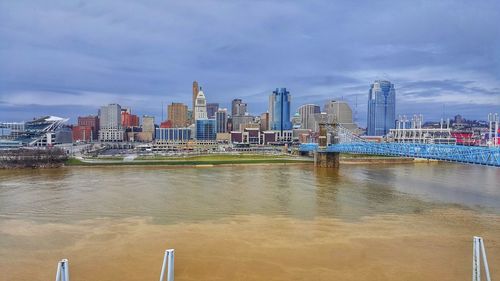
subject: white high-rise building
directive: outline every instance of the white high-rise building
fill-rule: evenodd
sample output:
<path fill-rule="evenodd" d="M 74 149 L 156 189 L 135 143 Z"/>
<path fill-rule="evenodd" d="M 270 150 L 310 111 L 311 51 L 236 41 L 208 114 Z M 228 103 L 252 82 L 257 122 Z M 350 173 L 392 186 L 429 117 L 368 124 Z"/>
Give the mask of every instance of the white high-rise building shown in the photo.
<path fill-rule="evenodd" d="M 269 114 L 268 123 L 268 128 L 270 129 L 272 128 L 274 112 L 274 97 L 275 96 L 271 95 L 269 97 L 269 106 L 268 110 Z"/>
<path fill-rule="evenodd" d="M 206 119 L 208 118 L 207 113 L 206 102 L 206 98 L 203 91 L 200 88 L 200 92 L 199 90 L 195 103 L 195 107 L 194 118 L 196 120 L 202 119 Z"/>
<path fill-rule="evenodd" d="M 105 142 L 118 142 L 124 140 L 124 131 L 121 125 L 121 106 L 118 104 L 109 104 L 109 105 L 101 107 L 99 111 L 100 130 L 99 131 L 99 140 Z"/>
<path fill-rule="evenodd" d="M 109 104 L 109 105 L 101 107 L 99 113 L 100 127 L 103 128 L 121 128 L 121 113 L 122 107 L 118 104 Z"/>

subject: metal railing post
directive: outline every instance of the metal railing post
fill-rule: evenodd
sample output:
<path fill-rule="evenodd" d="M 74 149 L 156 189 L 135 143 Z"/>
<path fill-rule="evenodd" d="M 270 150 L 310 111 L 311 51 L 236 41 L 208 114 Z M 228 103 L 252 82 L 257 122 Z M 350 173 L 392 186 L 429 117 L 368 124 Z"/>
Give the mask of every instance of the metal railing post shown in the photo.
<path fill-rule="evenodd" d="M 67 259 L 62 259 L 58 264 L 56 275 L 56 281 L 69 281 L 69 263 Z"/>
<path fill-rule="evenodd" d="M 162 266 L 160 278 L 160 281 L 165 281 L 165 271 L 167 271 L 166 274 L 166 281 L 174 281 L 174 249 L 169 249 L 165 251 L 165 253 Z"/>
<path fill-rule="evenodd" d="M 482 257 L 484 264 L 484 268 L 486 277 L 486 281 L 491 281 L 491 280 L 487 258 L 483 240 L 482 237 L 473 236 L 473 262 L 472 281 L 481 281 L 481 265 L 480 267 L 481 261 L 480 263 L 481 257 Z"/>

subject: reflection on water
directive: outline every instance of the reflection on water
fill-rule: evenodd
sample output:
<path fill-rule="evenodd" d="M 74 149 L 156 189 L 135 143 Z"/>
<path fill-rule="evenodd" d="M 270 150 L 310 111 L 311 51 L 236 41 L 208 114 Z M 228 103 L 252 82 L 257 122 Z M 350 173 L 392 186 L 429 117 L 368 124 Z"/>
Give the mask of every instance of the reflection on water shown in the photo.
<path fill-rule="evenodd" d="M 423 165 L 344 166 L 339 170 L 317 169 L 308 165 L 227 167 L 206 168 L 114 167 L 0 171 L 0 280 L 38 280 L 52 278 L 57 260 L 63 257 L 70 257 L 72 280 L 143 280 L 157 278 L 163 250 L 168 247 L 176 248 L 176 280 L 449 280 L 466 279 L 470 274 L 471 235 L 481 235 L 485 237 L 491 264 L 500 264 L 500 169 L 452 164 Z"/>

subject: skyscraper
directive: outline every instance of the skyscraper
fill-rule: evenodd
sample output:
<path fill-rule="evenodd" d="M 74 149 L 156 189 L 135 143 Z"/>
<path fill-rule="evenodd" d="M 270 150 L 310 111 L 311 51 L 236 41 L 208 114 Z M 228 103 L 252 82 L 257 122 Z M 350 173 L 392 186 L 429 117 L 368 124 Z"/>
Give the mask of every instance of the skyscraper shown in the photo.
<path fill-rule="evenodd" d="M 343 101 L 330 100 L 326 103 L 324 107 L 324 111 L 327 115 L 327 123 L 337 123 L 346 128 L 352 131 L 357 130 L 357 125 L 353 121 L 353 112 L 351 108 L 347 102 Z"/>
<path fill-rule="evenodd" d="M 226 133 L 227 131 L 227 126 L 228 118 L 227 109 L 223 108 L 225 109 L 219 109 L 216 113 L 216 132 L 219 133 Z"/>
<path fill-rule="evenodd" d="M 244 116 L 247 112 L 247 104 L 242 102 L 242 100 L 240 99 L 233 99 L 232 104 L 232 108 L 231 115 L 234 116 Z"/>
<path fill-rule="evenodd" d="M 199 90 L 198 82 L 196 81 L 194 81 L 192 87 L 192 110 L 194 113 L 195 109 L 195 105 Z"/>
<path fill-rule="evenodd" d="M 207 116 L 206 99 L 203 91 L 200 89 L 197 96 L 194 109 L 194 120 L 205 119 L 209 118 Z"/>
<path fill-rule="evenodd" d="M 168 107 L 168 120 L 170 120 L 172 124 L 172 127 L 177 128 L 186 127 L 188 124 L 188 106 L 182 103 L 171 103 Z"/>
<path fill-rule="evenodd" d="M 268 110 L 269 114 L 268 123 L 268 130 L 270 130 L 272 129 L 274 105 L 274 96 L 272 93 L 269 97 L 269 106 Z"/>
<path fill-rule="evenodd" d="M 277 130 L 281 131 L 286 130 L 292 130 L 292 124 L 290 121 L 290 107 L 291 97 L 290 92 L 285 89 L 287 88 L 276 88 L 270 96 L 270 106 L 271 122 L 271 130 Z"/>
<path fill-rule="evenodd" d="M 152 141 L 155 133 L 155 130 L 154 117 L 152 116 L 143 115 L 142 120 L 142 133 L 140 133 L 144 136 L 140 138 L 144 140 L 145 141 Z"/>
<path fill-rule="evenodd" d="M 260 119 L 260 129 L 261 131 L 265 131 L 269 130 L 269 115 L 270 115 L 267 111 L 266 113 L 262 113 Z"/>
<path fill-rule="evenodd" d="M 390 81 L 381 80 L 377 80 L 370 86 L 368 103 L 367 126 L 367 135 L 374 136 L 379 136 L 386 135 L 390 129 L 395 129 L 395 114 L 396 94 L 394 86 Z"/>
<path fill-rule="evenodd" d="M 219 108 L 219 103 L 208 103 L 206 104 L 207 112 L 207 117 L 213 119 L 211 118 L 215 118 L 215 115 Z"/>
<path fill-rule="evenodd" d="M 314 114 L 320 113 L 321 111 L 320 106 L 312 104 L 306 104 L 299 107 L 298 110 L 300 116 L 301 122 L 300 122 L 302 130 L 303 129 L 308 129 L 313 130 L 314 128 Z"/>
<path fill-rule="evenodd" d="M 118 104 L 109 104 L 109 105 L 101 107 L 99 111 L 100 128 L 99 133 L 99 140 L 107 142 L 108 141 L 114 142 L 117 141 L 123 141 L 124 137 L 124 131 L 121 124 L 121 106 Z"/>

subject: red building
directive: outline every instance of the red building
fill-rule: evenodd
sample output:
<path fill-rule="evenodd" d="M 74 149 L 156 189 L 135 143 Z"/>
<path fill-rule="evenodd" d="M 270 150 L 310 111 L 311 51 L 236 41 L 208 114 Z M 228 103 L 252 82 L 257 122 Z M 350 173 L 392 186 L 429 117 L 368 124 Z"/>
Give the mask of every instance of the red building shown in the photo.
<path fill-rule="evenodd" d="M 86 127 L 90 128 L 91 132 L 91 134 L 86 134 L 85 137 L 88 138 L 92 138 L 93 140 L 97 140 L 98 138 L 98 132 L 100 128 L 99 124 L 99 120 L 98 116 L 94 116 L 90 115 L 91 116 L 79 117 L 78 118 L 78 126 L 74 126 L 77 127 Z M 75 130 L 73 130 L 73 136 L 74 134 L 73 140 L 75 140 Z M 77 129 L 77 131 L 80 130 L 81 132 L 81 129 Z M 84 139 L 79 139 L 82 140 Z"/>
<path fill-rule="evenodd" d="M 162 122 L 161 121 L 160 128 L 173 128 L 173 125 L 171 120 L 167 120 Z"/>
<path fill-rule="evenodd" d="M 91 141 L 94 137 L 92 130 L 92 127 L 86 126 L 74 126 L 72 129 L 72 138 L 73 142 L 83 141 L 87 142 Z"/>
<path fill-rule="evenodd" d="M 126 128 L 135 127 L 139 127 L 139 118 L 137 115 L 131 114 L 130 113 L 126 111 L 122 111 L 121 114 L 121 121 L 122 127 Z"/>

